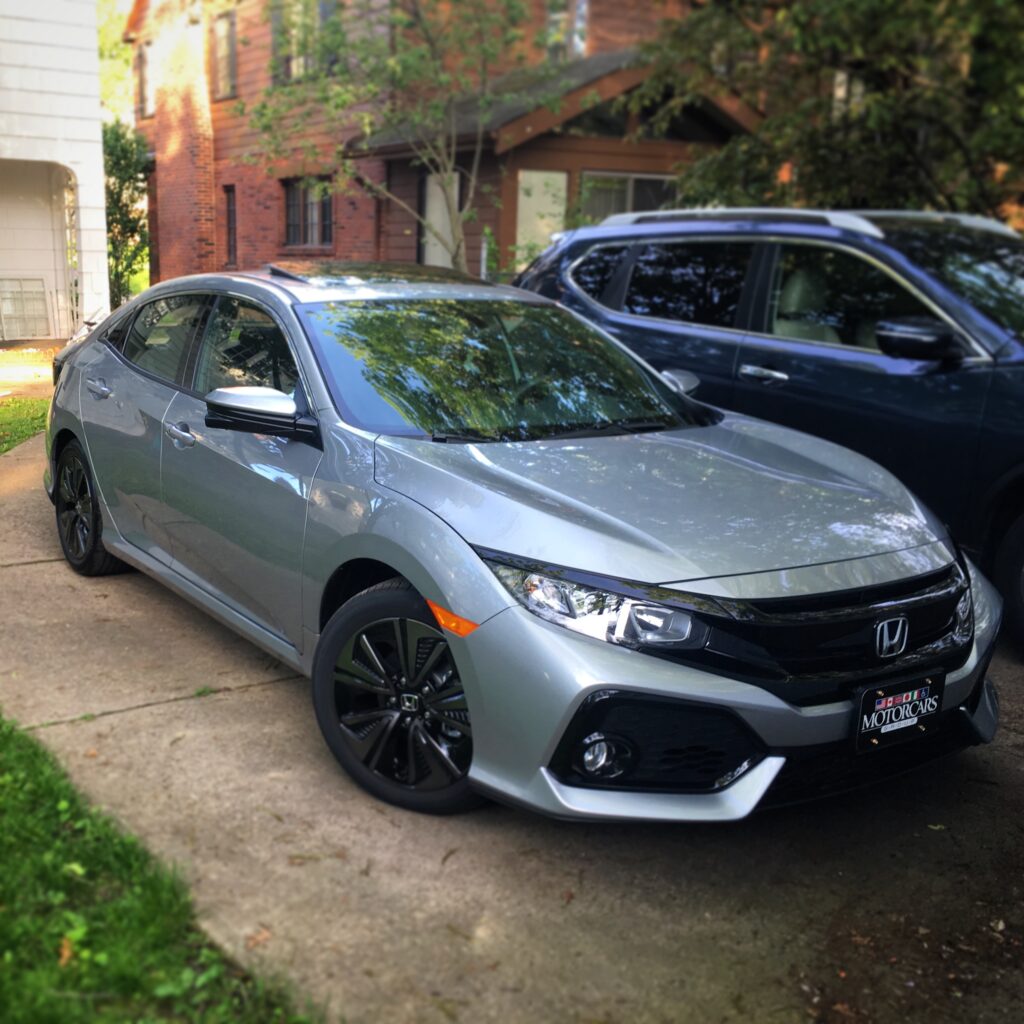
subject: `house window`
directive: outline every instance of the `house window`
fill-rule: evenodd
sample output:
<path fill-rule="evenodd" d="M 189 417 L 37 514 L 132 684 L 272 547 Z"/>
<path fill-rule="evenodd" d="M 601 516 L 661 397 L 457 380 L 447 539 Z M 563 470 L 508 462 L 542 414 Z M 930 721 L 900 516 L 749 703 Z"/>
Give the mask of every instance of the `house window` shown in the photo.
<path fill-rule="evenodd" d="M 237 265 L 236 203 L 235 185 L 225 185 L 224 189 L 226 221 L 226 263 L 230 266 Z"/>
<path fill-rule="evenodd" d="M 51 333 L 45 286 L 43 279 L 25 279 L 5 278 L 0 280 L 0 340 L 16 340 L 40 337 L 52 337 Z"/>
<path fill-rule="evenodd" d="M 139 118 L 147 118 L 153 116 L 155 112 L 155 86 L 151 66 L 151 42 L 145 41 L 140 44 L 137 50 L 136 61 L 138 108 Z"/>
<path fill-rule="evenodd" d="M 272 0 L 271 15 L 273 58 L 273 82 L 278 85 L 298 80 L 314 71 L 317 65 L 317 53 L 320 42 L 321 27 L 330 19 L 337 7 L 337 0 Z"/>
<path fill-rule="evenodd" d="M 234 10 L 217 15 L 213 23 L 214 41 L 214 98 L 218 100 L 233 97 L 236 93 L 236 16 Z"/>
<path fill-rule="evenodd" d="M 645 175 L 616 175 L 585 172 L 582 176 L 580 203 L 581 213 L 586 220 L 598 222 L 613 214 L 669 208 L 676 202 L 676 190 L 673 178 L 667 176 Z"/>
<path fill-rule="evenodd" d="M 333 243 L 332 198 L 329 191 L 324 191 L 324 187 L 329 185 L 330 179 L 324 176 L 311 185 L 300 179 L 284 181 L 286 222 L 285 241 L 286 246 L 309 246 L 324 247 L 329 246 Z"/>

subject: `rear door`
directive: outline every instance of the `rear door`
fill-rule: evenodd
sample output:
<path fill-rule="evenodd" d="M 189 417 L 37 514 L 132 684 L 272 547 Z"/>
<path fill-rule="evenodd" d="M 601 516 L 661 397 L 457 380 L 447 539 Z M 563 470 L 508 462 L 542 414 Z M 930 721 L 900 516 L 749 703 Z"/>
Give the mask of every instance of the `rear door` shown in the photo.
<path fill-rule="evenodd" d="M 909 283 L 879 262 L 856 250 L 831 244 L 789 241 L 773 244 L 766 254 L 763 299 L 755 313 L 761 331 L 746 338 L 738 361 L 734 407 L 741 411 L 817 435 L 863 452 L 893 472 L 955 529 L 959 527 L 975 474 L 975 456 L 990 373 L 991 358 L 964 336 L 963 359 L 943 364 L 889 356 L 880 351 L 874 332 L 879 321 L 906 316 L 942 317 L 942 313 Z"/>
<path fill-rule="evenodd" d="M 209 295 L 184 293 L 168 295 L 143 305 L 133 317 L 117 322 L 103 344 L 91 346 L 81 360 L 81 413 L 89 455 L 98 486 L 120 536 L 161 562 L 171 561 L 160 484 L 160 468 L 163 416 L 182 383 L 190 347 L 208 309 Z"/>
<path fill-rule="evenodd" d="M 301 560 L 309 488 L 322 454 L 319 449 L 298 440 L 206 426 L 206 394 L 219 387 L 263 385 L 293 396 L 302 408 L 305 390 L 285 330 L 270 310 L 253 300 L 231 295 L 219 296 L 193 360 L 189 390 L 176 393 L 164 416 L 163 496 L 168 510 L 174 568 L 195 584 L 267 630 L 299 648 L 301 639 Z"/>
<path fill-rule="evenodd" d="M 600 324 L 659 370 L 678 368 L 693 371 L 702 382 L 697 395 L 702 401 L 727 406 L 732 402 L 735 363 L 744 337 L 742 326 L 752 295 L 751 267 L 755 243 L 744 238 L 683 238 L 638 243 L 627 250 L 620 244 L 594 248 L 569 271 L 576 288 L 600 304 Z M 617 249 L 624 251 L 609 272 L 609 264 Z"/>

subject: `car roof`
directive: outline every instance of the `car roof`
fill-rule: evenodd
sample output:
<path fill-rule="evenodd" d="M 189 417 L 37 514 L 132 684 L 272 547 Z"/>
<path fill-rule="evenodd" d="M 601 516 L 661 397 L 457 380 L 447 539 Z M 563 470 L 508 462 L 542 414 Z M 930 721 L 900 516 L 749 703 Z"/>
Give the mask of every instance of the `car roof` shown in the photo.
<path fill-rule="evenodd" d="M 373 263 L 330 260 L 291 260 L 276 262 L 256 269 L 197 275 L 162 282 L 155 288 L 224 287 L 234 282 L 254 283 L 272 287 L 277 294 L 285 293 L 294 304 L 334 301 L 369 301 L 375 299 L 418 299 L 513 300 L 530 304 L 548 304 L 551 300 L 504 285 L 489 282 L 452 269 L 409 263 Z"/>
<path fill-rule="evenodd" d="M 755 207 L 707 207 L 625 213 L 609 216 L 599 224 L 579 229 L 563 237 L 581 238 L 662 235 L 684 227 L 687 231 L 708 228 L 756 233 L 783 227 L 790 231 L 804 227 L 815 233 L 822 229 L 852 233 L 878 240 L 885 239 L 886 229 L 911 223 L 933 226 L 955 226 L 1019 237 L 1016 231 L 994 218 L 933 211 L 861 210 Z"/>

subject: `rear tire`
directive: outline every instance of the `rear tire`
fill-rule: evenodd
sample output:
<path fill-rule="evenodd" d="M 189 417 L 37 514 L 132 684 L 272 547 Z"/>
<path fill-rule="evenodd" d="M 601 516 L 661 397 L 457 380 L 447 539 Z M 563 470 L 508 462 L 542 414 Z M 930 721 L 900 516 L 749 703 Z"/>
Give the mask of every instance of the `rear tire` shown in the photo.
<path fill-rule="evenodd" d="M 404 579 L 394 578 L 366 589 L 345 603 L 331 618 L 321 636 L 313 663 L 312 680 L 314 710 L 325 741 L 343 768 L 362 788 L 381 800 L 421 813 L 450 814 L 471 810 L 485 801 L 470 787 L 468 772 L 472 755 L 472 735 L 465 695 L 447 640 L 423 598 Z"/>
<path fill-rule="evenodd" d="M 93 477 L 85 453 L 77 440 L 72 440 L 62 449 L 56 464 L 54 497 L 57 530 L 64 556 L 71 568 L 83 576 L 99 576 L 126 571 L 129 567 L 108 552 L 102 544 L 102 518 Z"/>
<path fill-rule="evenodd" d="M 1020 650 L 1024 651 L 1024 516 L 1020 516 L 1008 530 L 999 548 L 994 564 L 993 578 L 1004 599 L 1004 622 L 1008 633 L 1014 640 Z"/>

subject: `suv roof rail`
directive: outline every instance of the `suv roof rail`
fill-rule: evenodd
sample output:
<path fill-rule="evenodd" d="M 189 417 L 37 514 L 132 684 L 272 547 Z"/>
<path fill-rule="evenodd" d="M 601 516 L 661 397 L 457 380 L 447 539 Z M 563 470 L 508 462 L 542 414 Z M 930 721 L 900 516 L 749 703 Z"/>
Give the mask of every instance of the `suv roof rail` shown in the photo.
<path fill-rule="evenodd" d="M 608 226 L 653 223 L 664 221 L 690 219 L 708 220 L 741 218 L 768 220 L 789 220 L 825 224 L 879 238 L 884 237 L 883 231 L 859 212 L 819 210 L 794 208 L 750 207 L 707 207 L 625 213 L 611 215 L 601 222 L 601 226 Z"/>
<path fill-rule="evenodd" d="M 978 229 L 1019 238 L 1018 232 L 1007 224 L 995 218 L 981 215 L 946 212 L 942 211 L 913 211 L 892 209 L 894 210 L 867 210 L 849 211 L 866 218 L 882 217 L 890 218 L 929 220 L 955 223 L 965 227 Z"/>

